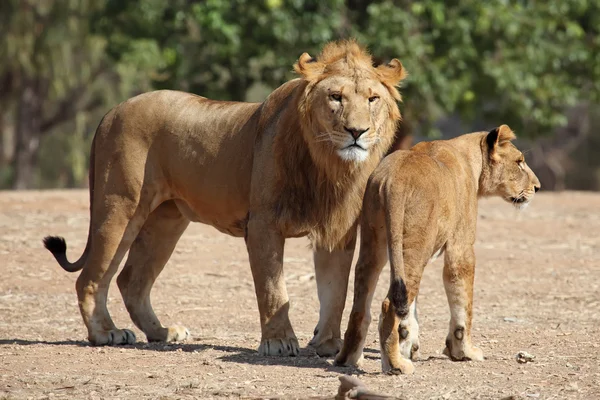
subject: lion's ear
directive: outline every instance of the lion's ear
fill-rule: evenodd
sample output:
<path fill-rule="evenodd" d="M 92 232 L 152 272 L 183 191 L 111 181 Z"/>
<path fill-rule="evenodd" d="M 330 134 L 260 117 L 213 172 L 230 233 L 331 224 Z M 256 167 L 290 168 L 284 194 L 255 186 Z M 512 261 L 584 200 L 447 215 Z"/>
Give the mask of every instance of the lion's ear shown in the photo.
<path fill-rule="evenodd" d="M 312 80 L 318 77 L 323 71 L 323 65 L 314 58 L 305 52 L 300 56 L 298 60 L 294 65 L 294 69 L 296 73 L 300 75 L 307 80 Z"/>
<path fill-rule="evenodd" d="M 383 64 L 377 67 L 377 70 L 383 82 L 387 85 L 393 87 L 397 86 L 401 81 L 407 77 L 407 73 L 402 64 L 399 60 L 394 58 L 388 63 L 384 65 Z"/>
<path fill-rule="evenodd" d="M 486 139 L 487 144 L 491 155 L 493 155 L 496 148 L 497 147 L 516 139 L 516 136 L 512 130 L 507 125 L 503 124 L 503 125 L 493 129 L 487 134 Z"/>

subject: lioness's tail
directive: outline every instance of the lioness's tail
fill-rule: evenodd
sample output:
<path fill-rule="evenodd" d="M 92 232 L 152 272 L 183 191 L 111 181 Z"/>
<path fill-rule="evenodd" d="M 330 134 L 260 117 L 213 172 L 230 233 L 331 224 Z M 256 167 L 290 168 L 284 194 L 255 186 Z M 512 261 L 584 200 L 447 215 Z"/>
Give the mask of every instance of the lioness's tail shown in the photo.
<path fill-rule="evenodd" d="M 85 249 L 83 253 L 79 259 L 73 263 L 69 262 L 66 256 L 67 245 L 64 238 L 56 236 L 48 236 L 43 239 L 44 247 L 50 251 L 63 269 L 68 272 L 76 272 L 82 269 L 86 263 L 91 243 L 92 218 L 94 181 L 95 161 L 95 143 L 96 137 L 95 135 L 92 141 L 90 156 L 89 179 L 90 209 L 90 222 L 87 241 Z M 99 125 L 98 129 L 103 125 L 104 117 Z"/>
<path fill-rule="evenodd" d="M 388 296 L 396 310 L 396 313 L 402 318 L 409 314 L 408 295 L 405 280 L 406 278 L 403 251 L 404 216 L 406 201 L 406 195 L 403 190 L 399 197 L 392 199 L 393 192 L 388 186 L 386 196 L 386 206 L 385 206 L 388 243 L 388 251 L 391 270 L 391 281 L 390 290 Z"/>

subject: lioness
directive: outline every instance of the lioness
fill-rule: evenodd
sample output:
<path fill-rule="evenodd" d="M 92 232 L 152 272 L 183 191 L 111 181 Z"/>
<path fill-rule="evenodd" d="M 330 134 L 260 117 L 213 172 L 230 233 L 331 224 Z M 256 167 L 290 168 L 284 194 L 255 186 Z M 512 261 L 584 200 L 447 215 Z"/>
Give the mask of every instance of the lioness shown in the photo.
<path fill-rule="evenodd" d="M 263 355 L 296 355 L 300 349 L 288 316 L 289 303 L 282 268 L 285 238 L 308 235 L 312 241 L 320 307 L 320 317 L 312 343 L 320 355 L 334 355 L 341 346 L 340 325 L 355 242 L 357 221 L 367 180 L 391 144 L 400 114 L 396 101 L 401 99 L 396 87 L 406 74 L 401 64 L 397 59 L 375 68 L 370 55 L 353 40 L 328 43 L 317 58 L 303 53 L 293 68 L 301 76 L 277 88 L 262 104 L 216 101 L 190 94 L 172 91 L 158 91 L 136 96 L 115 107 L 102 120 L 93 139 L 90 168 L 90 224 L 87 245 L 81 258 L 73 263 L 67 261 L 65 240 L 58 237 L 46 237 L 45 244 L 66 271 L 83 270 L 76 283 L 79 304 L 90 342 L 96 345 L 130 344 L 135 342 L 133 331 L 115 327 L 106 307 L 107 289 L 125 253 L 129 250 L 129 256 L 117 282 L 132 320 L 146 335 L 149 341 L 179 341 L 190 335 L 182 326 L 163 327 L 149 303 L 151 288 L 190 221 L 210 224 L 220 231 L 246 240 L 259 308 L 262 336 L 258 352 Z"/>
<path fill-rule="evenodd" d="M 378 277 L 389 256 L 391 267 L 391 282 L 388 294 L 382 305 L 379 329 L 383 372 L 412 374 L 414 368 L 410 359 L 416 356 L 419 346 L 416 300 L 424 267 L 435 254 L 445 252 L 444 283 L 450 309 L 451 319 L 444 353 L 454 360 L 483 360 L 482 351 L 471 344 L 472 299 L 475 263 L 474 248 L 478 197 L 499 196 L 522 209 L 540 188 L 540 182 L 525 162 L 523 154 L 510 142 L 516 137 L 508 126 L 504 125 L 491 131 L 466 134 L 453 139 L 419 143 L 408 151 L 397 151 L 384 159 L 370 179 L 365 193 L 361 226 L 361 243 L 359 259 L 356 269 L 354 301 L 343 346 L 335 361 L 337 365 L 356 365 L 361 358 L 370 320 L 370 308 Z"/>

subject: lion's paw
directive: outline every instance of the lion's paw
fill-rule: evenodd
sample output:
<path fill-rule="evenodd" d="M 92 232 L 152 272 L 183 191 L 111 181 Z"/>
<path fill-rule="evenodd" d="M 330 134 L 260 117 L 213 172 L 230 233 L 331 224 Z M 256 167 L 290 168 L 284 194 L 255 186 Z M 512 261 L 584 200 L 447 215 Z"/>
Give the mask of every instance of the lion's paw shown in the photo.
<path fill-rule="evenodd" d="M 128 345 L 135 344 L 136 340 L 136 337 L 133 331 L 126 329 L 115 329 L 108 331 L 104 331 L 90 335 L 89 339 L 92 345 L 98 346 L 113 345 Z"/>
<path fill-rule="evenodd" d="M 297 356 L 299 353 L 299 346 L 298 342 L 296 338 L 272 338 L 268 339 L 263 339 L 258 349 L 259 355 L 264 356 Z"/>
<path fill-rule="evenodd" d="M 362 352 L 357 352 L 348 354 L 342 349 L 337 355 L 334 361 L 334 365 L 342 367 L 359 367 L 362 363 L 364 359 Z"/>
<path fill-rule="evenodd" d="M 184 341 L 190 337 L 191 336 L 190 332 L 186 327 L 178 325 L 175 325 L 168 328 L 168 332 L 166 340 L 168 342 L 175 342 Z"/>
<path fill-rule="evenodd" d="M 339 353 L 340 349 L 342 348 L 343 342 L 342 338 L 331 338 L 315 346 L 317 354 L 321 357 L 330 357 L 334 356 Z"/>

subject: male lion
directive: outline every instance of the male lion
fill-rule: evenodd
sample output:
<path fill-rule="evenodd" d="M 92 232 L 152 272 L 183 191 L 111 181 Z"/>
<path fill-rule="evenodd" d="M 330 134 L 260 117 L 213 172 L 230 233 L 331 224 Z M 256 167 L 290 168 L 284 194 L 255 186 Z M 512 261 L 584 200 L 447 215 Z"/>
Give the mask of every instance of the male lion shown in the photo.
<path fill-rule="evenodd" d="M 360 361 L 370 320 L 370 308 L 378 277 L 389 256 L 391 267 L 391 282 L 388 294 L 382 305 L 379 328 L 383 372 L 412 374 L 414 368 L 410 359 L 416 357 L 419 347 L 416 301 L 423 269 L 436 253 L 445 252 L 444 283 L 451 314 L 450 326 L 444 353 L 454 360 L 483 360 L 482 351 L 471 344 L 472 300 L 475 262 L 474 249 L 478 197 L 499 196 L 522 209 L 540 188 L 540 182 L 525 162 L 523 155 L 511 142 L 515 136 L 508 126 L 504 125 L 491 131 L 466 134 L 453 139 L 419 143 L 408 151 L 397 151 L 384 159 L 370 179 L 365 193 L 361 226 L 361 244 L 359 260 L 356 269 L 354 302 L 342 349 L 336 359 L 336 365 L 355 365 Z"/>
<path fill-rule="evenodd" d="M 135 343 L 135 335 L 129 330 L 116 328 L 105 306 L 108 286 L 127 250 L 129 255 L 117 282 L 132 320 L 146 335 L 149 341 L 179 341 L 190 335 L 182 326 L 164 327 L 153 312 L 149 295 L 153 284 L 190 221 L 210 224 L 220 231 L 246 240 L 259 308 L 262 336 L 258 351 L 262 355 L 298 355 L 298 343 L 288 317 L 289 302 L 283 276 L 282 264 L 285 238 L 308 235 L 312 241 L 319 299 L 321 305 L 319 321 L 312 342 L 320 355 L 334 355 L 341 346 L 340 325 L 355 242 L 357 221 L 367 180 L 391 144 L 400 114 L 396 101 L 401 99 L 396 87 L 406 74 L 398 59 L 375 68 L 368 53 L 353 41 L 328 43 L 316 59 L 304 52 L 293 68 L 301 76 L 280 86 L 262 103 L 249 103 L 216 101 L 190 94 L 172 91 L 157 91 L 137 96 L 115 107 L 102 119 L 93 141 L 90 170 L 90 224 L 87 245 L 81 258 L 73 263 L 67 262 L 64 238 L 46 237 L 45 244 L 66 271 L 83 270 L 76 283 L 80 309 L 91 342 L 97 346 Z"/>

